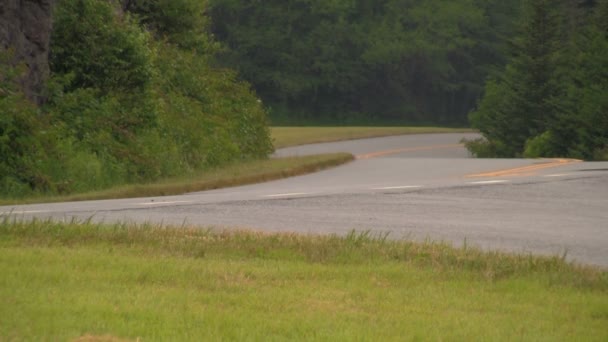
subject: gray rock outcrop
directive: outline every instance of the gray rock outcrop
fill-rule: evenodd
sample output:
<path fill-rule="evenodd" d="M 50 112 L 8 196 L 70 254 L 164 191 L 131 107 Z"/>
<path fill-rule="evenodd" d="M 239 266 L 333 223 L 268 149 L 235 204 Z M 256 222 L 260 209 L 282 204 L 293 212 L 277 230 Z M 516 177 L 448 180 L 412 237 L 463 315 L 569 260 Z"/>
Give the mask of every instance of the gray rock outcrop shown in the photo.
<path fill-rule="evenodd" d="M 50 38 L 52 27 L 52 8 L 56 0 L 0 0 L 0 53 L 11 48 L 14 52 L 14 63 L 24 63 L 27 71 L 20 81 L 21 85 L 26 96 L 37 103 L 41 103 L 43 99 L 41 93 L 44 82 L 49 73 L 48 59 Z"/>

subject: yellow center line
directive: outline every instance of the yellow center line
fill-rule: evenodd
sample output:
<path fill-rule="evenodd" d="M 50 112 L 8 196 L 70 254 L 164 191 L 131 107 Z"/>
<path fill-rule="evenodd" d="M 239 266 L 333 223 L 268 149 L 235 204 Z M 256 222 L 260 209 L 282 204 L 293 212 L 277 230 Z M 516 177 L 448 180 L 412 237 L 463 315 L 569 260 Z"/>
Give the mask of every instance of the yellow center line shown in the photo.
<path fill-rule="evenodd" d="M 516 176 L 522 176 L 531 175 L 540 170 L 544 169 L 557 167 L 573 163 L 581 162 L 581 160 L 573 159 L 550 159 L 549 161 L 537 164 L 514 168 L 480 173 L 474 174 L 470 174 L 464 177 L 470 178 L 477 177 L 493 177 Z"/>
<path fill-rule="evenodd" d="M 427 146 L 407 148 L 389 150 L 369 153 L 356 156 L 356 159 L 367 159 L 379 157 L 389 155 L 402 153 L 409 152 L 430 150 L 443 149 L 460 148 L 464 146 L 463 144 L 451 144 L 447 145 L 441 145 Z"/>

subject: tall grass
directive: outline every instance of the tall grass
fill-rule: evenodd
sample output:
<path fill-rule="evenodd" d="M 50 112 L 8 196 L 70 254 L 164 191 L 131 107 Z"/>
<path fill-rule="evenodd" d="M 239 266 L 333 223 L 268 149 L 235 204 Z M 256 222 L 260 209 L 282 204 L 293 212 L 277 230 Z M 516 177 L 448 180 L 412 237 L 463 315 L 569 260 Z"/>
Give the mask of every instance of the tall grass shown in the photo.
<path fill-rule="evenodd" d="M 421 267 L 428 267 L 445 272 L 473 271 L 486 280 L 495 280 L 509 277 L 536 274 L 550 274 L 558 283 L 593 288 L 608 292 L 608 273 L 598 268 L 570 263 L 565 260 L 566 255 L 540 256 L 529 254 L 515 254 L 483 250 L 468 246 L 457 248 L 448 243 L 428 241 L 423 243 L 390 239 L 388 234 L 377 234 L 370 231 L 352 231 L 345 236 L 333 235 L 305 235 L 293 233 L 270 233 L 246 230 L 220 230 L 188 226 L 176 227 L 148 224 L 137 225 L 124 223 L 111 225 L 73 219 L 68 222 L 34 219 L 28 222 L 9 216 L 0 217 L 0 234 L 5 237 L 12 237 L 25 245 L 42 246 L 67 246 L 86 245 L 102 243 L 176 256 L 197 258 L 211 256 L 246 258 L 257 257 L 265 259 L 290 260 L 329 264 L 354 264 L 372 262 L 401 262 Z"/>

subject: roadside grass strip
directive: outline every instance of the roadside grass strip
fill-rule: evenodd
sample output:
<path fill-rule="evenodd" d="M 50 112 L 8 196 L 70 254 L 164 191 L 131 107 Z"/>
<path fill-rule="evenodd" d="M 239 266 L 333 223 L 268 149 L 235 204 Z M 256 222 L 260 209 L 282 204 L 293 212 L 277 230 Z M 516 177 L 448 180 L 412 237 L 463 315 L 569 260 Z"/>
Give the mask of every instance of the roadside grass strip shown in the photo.
<path fill-rule="evenodd" d="M 0 340 L 122 341 L 279 340 L 491 340 L 608 341 L 608 274 L 606 270 L 567 263 L 562 256 L 547 257 L 486 252 L 470 247 L 454 248 L 444 243 L 397 241 L 367 232 L 352 232 L 344 236 L 274 234 L 246 231 L 122 224 L 108 225 L 80 222 L 63 223 L 37 220 L 26 222 L 0 216 Z"/>
<path fill-rule="evenodd" d="M 410 134 L 447 133 L 470 133 L 476 131 L 466 128 L 425 127 L 358 127 L 354 126 L 338 127 L 275 127 L 271 127 L 271 134 L 276 148 L 279 148 L 314 143 L 331 142 L 356 139 L 379 137 Z"/>
<path fill-rule="evenodd" d="M 162 196 L 177 195 L 187 193 L 256 183 L 285 178 L 314 172 L 344 164 L 354 160 L 354 156 L 346 153 L 316 155 L 267 159 L 238 163 L 215 169 L 205 171 L 185 177 L 166 179 L 154 183 L 125 185 L 101 191 L 61 196 L 43 196 L 24 199 L 0 199 L 0 205 L 7 205 L 33 203 L 63 202 L 74 201 Z M 148 205 L 155 205 L 159 203 L 152 203 Z"/>

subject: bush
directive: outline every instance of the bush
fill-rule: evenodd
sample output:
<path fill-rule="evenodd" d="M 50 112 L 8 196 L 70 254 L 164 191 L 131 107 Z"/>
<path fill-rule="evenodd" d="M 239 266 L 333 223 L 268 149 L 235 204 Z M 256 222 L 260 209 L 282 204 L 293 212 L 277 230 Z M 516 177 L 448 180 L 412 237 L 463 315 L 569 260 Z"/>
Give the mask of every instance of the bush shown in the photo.
<path fill-rule="evenodd" d="M 39 171 L 38 165 L 42 159 L 46 159 L 46 154 L 43 150 L 43 145 L 40 140 L 41 122 L 38 118 L 38 112 L 34 104 L 30 103 L 23 94 L 18 93 L 0 97 L 0 141 L 0 192 L 9 195 L 23 195 L 34 189 L 47 190 L 50 184 L 47 176 Z M 17 181 L 28 186 L 15 186 Z"/>
<path fill-rule="evenodd" d="M 42 132 L 45 122 L 41 117 L 36 106 L 27 99 L 16 82 L 25 69 L 22 65 L 13 66 L 10 62 L 13 54 L 9 51 L 0 53 L 0 193 L 17 197 L 29 194 L 36 189 L 45 190 L 49 188 L 49 179 L 38 167 L 42 160 L 46 159 L 45 146 L 42 141 Z"/>
<path fill-rule="evenodd" d="M 195 51 L 200 54 L 210 56 L 219 50 L 220 46 L 215 42 L 208 33 L 209 25 L 209 19 L 205 14 L 208 5 L 206 0 L 136 0 L 127 2 L 126 9 L 131 13 L 135 14 L 144 25 L 153 32 L 159 39 L 165 39 L 170 43 L 175 45 L 181 49 L 189 51 Z"/>
<path fill-rule="evenodd" d="M 594 160 L 603 161 L 608 161 L 608 146 L 604 147 L 595 149 L 593 152 L 593 156 Z"/>
<path fill-rule="evenodd" d="M 148 182 L 164 177 L 181 175 L 245 159 L 266 157 L 273 150 L 266 124 L 266 112 L 247 84 L 238 81 L 235 72 L 211 67 L 210 62 L 215 46 L 205 27 L 204 3 L 189 0 L 169 1 L 140 1 L 133 4 L 151 4 L 160 11 L 140 12 L 141 20 L 165 40 L 157 42 L 127 14 L 114 7 L 115 3 L 104 0 L 63 0 L 56 5 L 51 47 L 51 78 L 47 85 L 47 104 L 42 108 L 37 108 L 16 91 L 8 78 L 18 76 L 19 70 L 3 62 L 0 81 L 0 191 L 11 196 L 25 196 L 34 192 L 65 193 L 82 192 L 130 183 Z M 203 42 L 207 48 L 198 49 Z"/>
<path fill-rule="evenodd" d="M 479 138 L 472 140 L 463 140 L 463 142 L 470 153 L 479 158 L 490 158 L 495 157 L 497 153 L 496 150 L 497 150 L 496 143 L 489 141 L 484 138 Z"/>
<path fill-rule="evenodd" d="M 547 131 L 539 135 L 530 139 L 526 143 L 525 148 L 523 156 L 527 158 L 531 158 L 548 157 L 553 156 L 554 146 L 553 148 L 554 140 L 554 136 L 551 131 Z"/>
<path fill-rule="evenodd" d="M 54 25 L 51 40 L 51 49 L 50 62 L 52 71 L 57 74 L 72 74 L 71 82 L 67 86 L 68 91 L 80 88 L 95 88 L 104 92 L 117 91 L 132 92 L 136 89 L 145 89 L 150 83 L 153 71 L 152 52 L 149 48 L 149 35 L 143 30 L 127 15 L 117 15 L 117 10 L 112 2 L 103 0 L 67 0 L 58 2 L 54 14 Z"/>
<path fill-rule="evenodd" d="M 238 81 L 234 72 L 228 70 L 211 68 L 205 59 L 201 59 L 197 53 L 175 49 L 169 43 L 159 48 L 158 63 L 159 73 L 164 77 L 159 82 L 164 107 L 159 115 L 159 129 L 176 142 L 185 157 L 184 161 L 194 167 L 211 167 L 223 164 L 231 161 L 266 157 L 273 149 L 267 125 L 267 113 L 247 84 Z"/>

